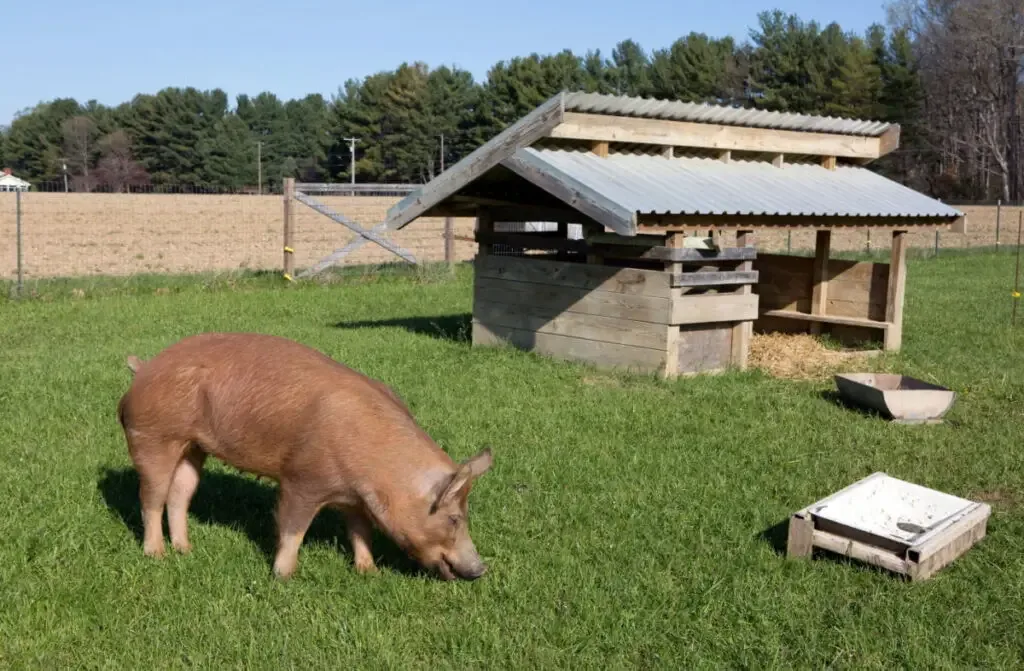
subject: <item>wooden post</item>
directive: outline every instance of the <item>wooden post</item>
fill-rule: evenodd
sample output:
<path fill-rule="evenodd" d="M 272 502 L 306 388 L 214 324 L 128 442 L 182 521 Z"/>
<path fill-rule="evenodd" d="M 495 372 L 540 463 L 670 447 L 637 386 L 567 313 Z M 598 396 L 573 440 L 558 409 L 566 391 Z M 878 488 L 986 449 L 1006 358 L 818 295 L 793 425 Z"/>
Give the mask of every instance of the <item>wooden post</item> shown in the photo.
<path fill-rule="evenodd" d="M 732 364 L 742 371 L 747 369 L 750 342 L 752 335 L 753 321 L 737 322 L 733 327 L 732 344 Z M 742 230 L 737 232 L 737 247 L 753 246 L 753 231 Z M 753 271 L 753 262 L 745 261 L 738 266 L 737 271 Z M 746 284 L 737 292 L 741 294 L 752 294 L 752 285 Z"/>
<path fill-rule="evenodd" d="M 453 217 L 446 217 L 444 224 L 444 248 L 445 260 L 451 270 L 454 266 L 455 255 L 454 250 L 454 221 Z"/>
<path fill-rule="evenodd" d="M 816 236 L 816 242 L 812 286 L 811 314 L 822 316 L 826 314 L 827 309 L 828 263 L 830 251 L 831 231 L 827 230 L 818 230 Z M 810 322 L 810 332 L 816 335 L 820 333 L 822 325 L 820 322 Z"/>
<path fill-rule="evenodd" d="M 609 143 L 600 141 L 592 143 L 592 152 L 599 156 L 603 158 L 607 157 L 609 153 Z"/>
<path fill-rule="evenodd" d="M 294 252 L 293 247 L 295 210 L 294 212 L 295 178 L 286 177 L 283 184 L 283 213 L 284 217 L 283 236 L 283 271 L 286 278 L 291 279 L 294 273 Z"/>
<path fill-rule="evenodd" d="M 681 334 L 679 325 L 668 324 L 666 328 L 668 329 L 665 367 L 663 378 L 674 378 L 678 376 L 680 367 L 679 356 L 680 340 Z M 665 246 L 672 249 L 679 249 L 685 246 L 685 233 L 667 233 Z M 682 272 L 682 263 L 670 262 L 665 264 L 665 271 L 673 275 Z M 672 292 L 673 300 L 677 300 L 680 290 L 674 288 Z"/>
<path fill-rule="evenodd" d="M 837 157 L 833 156 L 825 156 L 822 160 L 822 166 L 829 170 L 836 170 L 837 166 Z"/>
<path fill-rule="evenodd" d="M 901 346 L 904 299 L 906 279 L 906 231 L 893 231 L 888 284 L 888 291 L 886 307 L 886 319 L 888 326 L 885 333 L 884 346 L 885 350 L 899 350 Z"/>
<path fill-rule="evenodd" d="M 478 210 L 476 221 L 476 230 L 477 234 L 483 233 L 490 234 L 494 232 L 494 221 L 491 213 L 488 209 L 482 208 Z M 491 243 L 478 243 L 478 255 L 483 256 L 489 255 L 491 251 Z"/>
<path fill-rule="evenodd" d="M 790 517 L 788 529 L 786 555 L 790 558 L 800 558 L 812 556 L 813 551 L 814 522 L 810 515 L 806 513 L 796 513 Z"/>
<path fill-rule="evenodd" d="M 777 154 L 772 161 L 772 166 L 779 168 L 783 167 L 784 163 L 784 154 Z"/>
<path fill-rule="evenodd" d="M 724 151 L 720 151 L 718 155 L 718 159 L 726 164 L 731 162 L 731 150 L 726 150 Z"/>

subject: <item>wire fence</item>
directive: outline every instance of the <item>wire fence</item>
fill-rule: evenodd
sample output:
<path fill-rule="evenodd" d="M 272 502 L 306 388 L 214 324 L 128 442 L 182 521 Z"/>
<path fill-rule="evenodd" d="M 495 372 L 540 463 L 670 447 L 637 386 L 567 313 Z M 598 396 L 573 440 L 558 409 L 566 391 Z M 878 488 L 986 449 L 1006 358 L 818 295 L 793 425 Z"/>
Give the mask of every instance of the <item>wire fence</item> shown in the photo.
<path fill-rule="evenodd" d="M 120 193 L 65 191 L 63 182 L 37 185 L 25 193 L 0 192 L 0 278 L 7 281 L 67 277 L 179 274 L 255 270 L 283 270 L 283 198 L 281 193 L 180 186 L 147 186 Z M 957 204 L 968 216 L 967 234 L 927 231 L 908 234 L 910 247 L 938 255 L 944 250 L 1015 246 L 1018 222 L 1024 207 L 995 204 Z M 415 184 L 301 185 L 305 193 L 368 230 L 384 221 L 388 209 L 415 188 Z M 400 231 L 387 233 L 389 238 L 416 257 L 417 262 L 466 261 L 474 256 L 473 219 L 457 218 L 452 222 L 453 245 L 446 251 L 444 218 L 424 218 Z M 354 232 L 296 201 L 292 245 L 296 269 L 308 268 L 354 239 Z M 764 252 L 811 253 L 816 239 L 813 231 L 757 231 L 757 247 Z M 860 231 L 834 231 L 831 248 L 837 252 L 881 252 L 889 250 L 889 234 Z M 389 251 L 371 242 L 343 258 L 343 265 L 371 266 L 401 261 Z M 499 224 L 499 230 L 557 231 L 557 223 Z M 578 227 L 570 226 L 569 237 L 580 237 Z"/>

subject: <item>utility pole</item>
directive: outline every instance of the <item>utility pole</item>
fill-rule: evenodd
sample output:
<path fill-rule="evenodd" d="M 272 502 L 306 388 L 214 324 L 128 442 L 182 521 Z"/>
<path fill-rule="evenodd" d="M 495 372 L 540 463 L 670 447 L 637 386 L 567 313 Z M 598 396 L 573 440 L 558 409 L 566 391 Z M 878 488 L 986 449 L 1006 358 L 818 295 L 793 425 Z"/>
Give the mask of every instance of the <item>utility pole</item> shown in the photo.
<path fill-rule="evenodd" d="M 444 140 L 444 136 L 443 132 L 440 136 L 440 172 L 443 173 L 445 169 L 445 163 Z"/>
<path fill-rule="evenodd" d="M 357 138 L 344 138 L 349 142 L 350 146 L 351 161 L 350 176 L 350 180 L 351 184 L 355 185 L 355 145 L 358 140 Z"/>

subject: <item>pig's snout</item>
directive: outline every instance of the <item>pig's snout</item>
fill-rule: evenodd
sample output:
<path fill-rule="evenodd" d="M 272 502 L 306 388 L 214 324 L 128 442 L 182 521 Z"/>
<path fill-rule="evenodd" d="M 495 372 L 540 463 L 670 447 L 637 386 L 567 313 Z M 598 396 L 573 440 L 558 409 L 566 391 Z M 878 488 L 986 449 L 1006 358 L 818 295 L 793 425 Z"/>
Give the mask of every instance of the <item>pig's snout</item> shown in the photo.
<path fill-rule="evenodd" d="M 444 578 L 448 580 L 454 580 L 458 579 L 467 580 L 476 580 L 482 576 L 487 572 L 488 568 L 475 552 L 473 556 L 465 560 L 461 560 L 455 557 L 450 558 L 446 556 L 440 561 L 439 571 Z"/>

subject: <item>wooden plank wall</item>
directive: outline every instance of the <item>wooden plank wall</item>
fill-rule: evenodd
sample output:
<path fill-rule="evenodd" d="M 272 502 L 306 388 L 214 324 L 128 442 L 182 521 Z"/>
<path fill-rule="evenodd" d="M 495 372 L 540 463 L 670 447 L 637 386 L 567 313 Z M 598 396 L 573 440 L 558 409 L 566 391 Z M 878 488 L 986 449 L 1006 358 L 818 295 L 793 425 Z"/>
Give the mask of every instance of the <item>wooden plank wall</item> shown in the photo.
<path fill-rule="evenodd" d="M 888 289 L 889 264 L 829 259 L 826 276 L 828 282 L 825 315 L 885 321 Z M 759 295 L 760 310 L 788 310 L 810 313 L 813 294 L 814 258 L 775 254 L 759 254 L 753 267 L 760 272 L 755 291 Z M 755 322 L 755 331 L 806 332 L 809 324 L 793 320 L 762 317 Z M 853 327 L 823 324 L 822 329 L 841 339 L 877 339 L 878 333 L 871 330 Z"/>
<path fill-rule="evenodd" d="M 670 275 L 666 272 L 517 257 L 477 256 L 473 316 L 473 345 L 493 345 L 506 342 L 520 348 L 559 358 L 588 362 L 605 367 L 620 368 L 642 372 L 664 372 L 668 344 L 667 329 L 671 308 Z"/>

